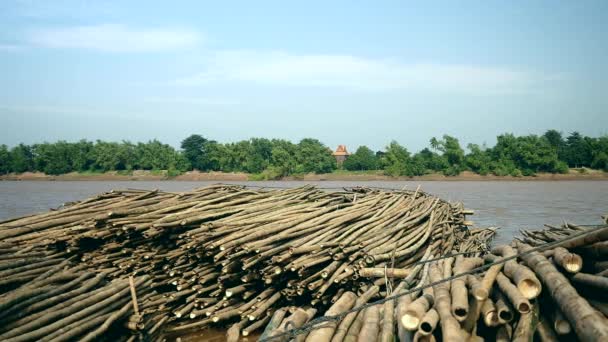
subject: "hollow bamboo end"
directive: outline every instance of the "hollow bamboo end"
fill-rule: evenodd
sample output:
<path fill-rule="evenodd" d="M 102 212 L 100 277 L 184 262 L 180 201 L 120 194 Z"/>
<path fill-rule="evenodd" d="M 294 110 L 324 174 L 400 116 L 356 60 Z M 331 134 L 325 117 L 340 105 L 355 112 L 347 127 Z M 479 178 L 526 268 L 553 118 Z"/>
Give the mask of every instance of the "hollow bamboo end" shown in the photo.
<path fill-rule="evenodd" d="M 498 313 L 498 317 L 500 321 L 507 322 L 507 323 L 512 321 L 513 319 L 513 314 L 511 311 L 507 310 L 500 310 Z"/>
<path fill-rule="evenodd" d="M 428 335 L 433 332 L 433 328 L 431 324 L 428 322 L 421 322 L 420 326 L 419 327 L 420 332 L 424 335 Z"/>
<path fill-rule="evenodd" d="M 529 313 L 531 309 L 531 305 L 527 302 L 521 302 L 517 304 L 517 309 L 521 314 Z"/>
<path fill-rule="evenodd" d="M 569 258 L 568 257 L 565 264 L 565 268 L 568 272 L 573 273 L 577 273 L 582 269 L 582 265 L 583 263 L 582 259 L 579 255 L 571 254 Z"/>
<path fill-rule="evenodd" d="M 540 293 L 541 291 L 541 287 L 539 283 L 534 280 L 530 279 L 525 279 L 519 283 L 517 287 L 524 297 L 528 299 L 532 299 L 537 297 Z M 528 310 L 529 312 L 529 307 Z"/>
<path fill-rule="evenodd" d="M 495 312 L 489 312 L 485 314 L 484 318 L 484 322 L 486 326 L 491 327 L 497 326 L 499 323 L 499 318 L 497 313 Z"/>
<path fill-rule="evenodd" d="M 460 322 L 464 321 L 466 318 L 468 314 L 468 310 L 466 308 L 462 307 L 454 307 L 452 312 L 455 318 Z"/>

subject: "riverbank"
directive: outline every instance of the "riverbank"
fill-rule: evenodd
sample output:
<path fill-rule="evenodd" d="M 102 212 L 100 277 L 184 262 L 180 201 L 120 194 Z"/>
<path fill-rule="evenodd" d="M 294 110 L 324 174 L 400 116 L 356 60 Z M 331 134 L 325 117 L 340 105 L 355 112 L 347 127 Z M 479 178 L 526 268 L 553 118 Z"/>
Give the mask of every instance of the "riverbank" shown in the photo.
<path fill-rule="evenodd" d="M 382 171 L 347 171 L 339 170 L 332 173 L 322 174 L 309 174 L 284 177 L 278 181 L 567 181 L 590 180 L 608 180 L 608 173 L 598 170 L 585 169 L 584 173 L 576 169 L 572 169 L 566 174 L 560 174 L 540 173 L 534 176 L 520 176 L 522 177 L 488 175 L 484 176 L 466 171 L 457 176 L 448 176 L 438 173 L 434 173 L 421 176 L 407 177 L 393 177 L 384 175 Z M 191 171 L 175 176 L 171 176 L 165 171 L 136 170 L 129 172 L 122 172 L 114 171 L 103 173 L 96 173 L 92 172 L 82 173 L 73 172 L 61 175 L 49 175 L 38 172 L 29 172 L 17 174 L 0 175 L 0 181 L 162 181 L 166 180 L 171 181 L 255 181 L 260 179 L 256 175 L 241 173 L 207 172 Z"/>

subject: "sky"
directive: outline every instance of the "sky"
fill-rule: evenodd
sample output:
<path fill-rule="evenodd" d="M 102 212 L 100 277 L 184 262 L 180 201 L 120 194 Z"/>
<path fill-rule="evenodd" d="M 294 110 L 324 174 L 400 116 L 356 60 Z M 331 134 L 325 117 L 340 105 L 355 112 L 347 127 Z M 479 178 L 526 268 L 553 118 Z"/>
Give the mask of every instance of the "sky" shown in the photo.
<path fill-rule="evenodd" d="M 541 134 L 548 129 L 598 136 L 608 133 L 608 1 L 300 1 L 50 1 L 2 0 L 0 4 L 0 144 L 36 143 L 46 141 L 89 139 L 144 141 L 157 139 L 175 146 L 193 132 L 223 143 L 256 137 L 281 138 L 295 141 L 312 136 L 333 148 L 344 143 L 351 149 L 364 144 L 378 151 L 394 139 L 414 152 L 428 146 L 430 137 L 448 134 L 458 137 L 463 145 L 472 142 L 492 146 L 498 133 Z"/>

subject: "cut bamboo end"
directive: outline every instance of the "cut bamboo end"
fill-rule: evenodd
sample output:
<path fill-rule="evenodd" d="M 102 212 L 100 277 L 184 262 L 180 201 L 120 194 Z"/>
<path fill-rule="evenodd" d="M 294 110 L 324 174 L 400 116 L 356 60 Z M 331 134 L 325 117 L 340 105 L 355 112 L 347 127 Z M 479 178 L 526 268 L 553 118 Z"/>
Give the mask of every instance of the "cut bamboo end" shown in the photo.
<path fill-rule="evenodd" d="M 530 299 L 536 298 L 540 293 L 541 291 L 541 287 L 539 283 L 535 280 L 533 279 L 524 279 L 517 284 L 518 289 L 525 298 Z M 528 309 L 526 312 L 530 311 L 529 310 L 529 306 Z M 519 311 L 523 313 L 522 311 L 518 310 Z"/>
<path fill-rule="evenodd" d="M 512 321 L 513 319 L 513 314 L 511 311 L 505 310 L 499 310 L 498 314 L 498 318 L 503 322 L 507 323 Z"/>
<path fill-rule="evenodd" d="M 465 320 L 468 314 L 468 308 L 455 306 L 457 307 L 455 307 L 452 308 L 452 312 L 454 316 L 457 320 L 461 322 Z"/>
<path fill-rule="evenodd" d="M 516 310 L 521 313 L 524 314 L 529 313 L 531 309 L 531 307 L 530 303 L 526 301 L 522 301 L 522 302 L 516 304 Z"/>
<path fill-rule="evenodd" d="M 426 336 L 432 334 L 439 322 L 439 316 L 438 312 L 434 309 L 430 309 L 424 316 L 421 321 L 419 325 L 418 331 L 421 335 Z"/>
<path fill-rule="evenodd" d="M 413 315 L 407 313 L 401 317 L 401 322 L 405 329 L 412 331 L 417 330 L 420 323 L 420 319 L 417 317 Z"/>
<path fill-rule="evenodd" d="M 571 254 L 566 257 L 564 265 L 563 265 L 565 270 L 571 273 L 578 273 L 582 268 L 583 261 L 581 257 L 579 255 L 575 254 Z"/>
<path fill-rule="evenodd" d="M 483 317 L 485 325 L 488 327 L 494 327 L 498 325 L 499 325 L 499 319 L 498 315 L 496 311 L 493 311 L 485 313 L 484 317 Z"/>
<path fill-rule="evenodd" d="M 432 333 L 433 329 L 433 328 L 429 322 L 421 322 L 420 327 L 419 325 L 419 330 L 424 333 L 427 334 L 428 334 Z"/>
<path fill-rule="evenodd" d="M 571 325 L 570 324 L 567 320 L 558 318 L 554 320 L 554 329 L 558 335 L 567 335 L 571 333 L 572 329 Z"/>

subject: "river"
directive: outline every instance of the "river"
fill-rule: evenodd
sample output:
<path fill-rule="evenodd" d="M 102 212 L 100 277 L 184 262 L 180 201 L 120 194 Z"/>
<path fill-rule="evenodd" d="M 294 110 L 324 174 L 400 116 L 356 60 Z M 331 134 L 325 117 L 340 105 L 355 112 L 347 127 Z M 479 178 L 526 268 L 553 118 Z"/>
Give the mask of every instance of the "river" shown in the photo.
<path fill-rule="evenodd" d="M 270 181 L 268 182 L 229 182 L 233 184 L 241 184 L 253 186 L 282 187 L 294 187 L 306 184 L 315 184 L 322 188 L 335 189 L 356 186 L 366 186 L 399 189 L 415 189 L 419 184 L 424 191 L 440 196 L 446 200 L 463 202 L 466 208 L 475 209 L 475 215 L 471 218 L 478 227 L 500 227 L 496 242 L 507 242 L 522 229 L 539 229 L 545 224 L 559 224 L 564 220 L 580 224 L 599 224 L 601 215 L 608 214 L 608 181 L 483 181 L 421 181 L 417 182 L 403 181 L 368 181 L 364 182 L 342 181 L 301 182 L 297 181 Z M 84 199 L 101 192 L 122 188 L 157 189 L 169 191 L 183 191 L 217 182 L 147 181 L 5 181 L 0 183 L 0 220 L 55 208 L 66 202 Z"/>

